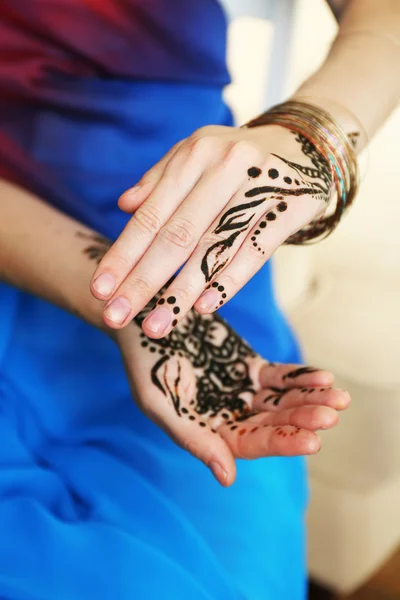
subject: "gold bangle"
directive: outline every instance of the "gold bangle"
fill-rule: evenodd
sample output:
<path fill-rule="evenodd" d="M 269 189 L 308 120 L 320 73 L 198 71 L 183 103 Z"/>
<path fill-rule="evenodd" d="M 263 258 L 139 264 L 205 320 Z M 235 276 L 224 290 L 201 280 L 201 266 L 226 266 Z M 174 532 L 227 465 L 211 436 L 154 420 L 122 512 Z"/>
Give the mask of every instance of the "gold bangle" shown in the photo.
<path fill-rule="evenodd" d="M 359 173 L 357 159 L 349 138 L 339 124 L 325 110 L 312 104 L 297 100 L 282 103 L 271 108 L 265 113 L 247 123 L 245 127 L 253 127 L 270 124 L 283 126 L 305 138 L 331 167 L 331 174 L 336 193 L 331 195 L 336 198 L 336 205 L 333 211 L 313 221 L 286 240 L 286 244 L 303 244 L 327 237 L 335 229 L 344 213 L 352 203 L 357 192 L 359 184 Z"/>

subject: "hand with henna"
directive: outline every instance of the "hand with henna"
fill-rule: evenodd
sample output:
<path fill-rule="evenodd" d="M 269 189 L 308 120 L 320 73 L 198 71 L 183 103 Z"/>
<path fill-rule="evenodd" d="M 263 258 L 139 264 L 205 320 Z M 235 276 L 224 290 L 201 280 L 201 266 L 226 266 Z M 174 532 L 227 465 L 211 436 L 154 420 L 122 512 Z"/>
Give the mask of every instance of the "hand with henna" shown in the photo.
<path fill-rule="evenodd" d="M 319 451 L 321 443 L 315 431 L 333 427 L 338 421 L 337 411 L 346 409 L 351 399 L 346 391 L 332 389 L 333 375 L 326 371 L 298 365 L 284 365 L 269 363 L 254 352 L 218 314 L 201 315 L 192 309 L 174 327 L 167 337 L 152 340 L 142 330 L 143 322 L 155 308 L 167 305 L 175 318 L 179 313 L 178 300 L 161 289 L 129 325 L 113 334 L 120 349 L 136 403 L 146 415 L 156 423 L 181 446 L 205 463 L 222 485 L 231 485 L 235 478 L 235 458 L 253 459 L 270 456 L 289 456 L 313 454 Z M 92 261 L 101 262 L 111 243 L 100 236 L 80 232 L 77 236 L 90 242 L 83 251 Z M 166 287 L 173 285 L 171 280 Z"/>
<path fill-rule="evenodd" d="M 152 298 L 184 264 L 178 275 L 165 289 L 163 296 L 165 302 L 143 321 L 143 330 L 150 338 L 160 338 L 169 334 L 193 306 L 201 314 L 210 314 L 231 298 L 261 268 L 278 246 L 324 211 L 331 194 L 331 168 L 312 144 L 302 136 L 274 124 L 246 129 L 217 126 L 204 127 L 176 145 L 163 159 L 146 173 L 138 185 L 124 193 L 119 201 L 120 208 L 133 214 L 125 229 L 101 261 L 92 279 L 91 290 L 96 298 L 107 301 L 103 317 L 110 328 L 120 329 L 138 315 Z M 176 298 L 175 313 L 167 303 L 166 299 L 172 296 Z"/>
<path fill-rule="evenodd" d="M 149 339 L 140 329 L 143 321 L 156 304 L 158 298 L 154 298 L 129 327 L 116 334 L 135 399 L 141 409 L 179 444 L 206 464 L 222 485 L 230 485 L 235 479 L 235 458 L 251 459 L 270 456 L 288 456 L 314 454 L 320 450 L 320 441 L 315 431 L 333 427 L 338 421 L 337 411 L 346 408 L 350 400 L 347 392 L 332 389 L 333 377 L 329 372 L 297 365 L 278 365 L 264 361 L 217 315 L 200 315 L 191 309 L 167 337 L 156 340 Z M 167 301 L 174 307 L 174 299 L 169 295 Z"/>

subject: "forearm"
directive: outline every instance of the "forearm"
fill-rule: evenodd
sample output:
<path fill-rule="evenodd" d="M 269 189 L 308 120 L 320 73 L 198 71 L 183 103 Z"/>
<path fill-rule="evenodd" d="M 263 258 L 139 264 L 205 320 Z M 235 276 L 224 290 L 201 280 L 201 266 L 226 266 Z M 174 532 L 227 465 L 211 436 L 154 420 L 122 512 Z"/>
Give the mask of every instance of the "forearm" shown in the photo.
<path fill-rule="evenodd" d="M 56 210 L 26 191 L 0 179 L 0 279 L 77 315 L 96 327 L 107 330 L 102 318 L 102 303 L 93 298 L 89 290 L 89 283 L 96 265 L 87 255 L 92 242 L 97 237 L 93 231 Z"/>
<path fill-rule="evenodd" d="M 359 121 L 369 140 L 398 103 L 400 98 L 400 46 L 395 42 L 400 39 L 400 3 L 396 0 L 349 0 L 341 18 L 338 35 L 324 63 L 316 73 L 300 86 L 293 97 L 309 97 L 317 104 L 326 109 L 341 122 L 347 132 L 360 130 Z M 358 151 L 365 143 L 361 132 Z"/>

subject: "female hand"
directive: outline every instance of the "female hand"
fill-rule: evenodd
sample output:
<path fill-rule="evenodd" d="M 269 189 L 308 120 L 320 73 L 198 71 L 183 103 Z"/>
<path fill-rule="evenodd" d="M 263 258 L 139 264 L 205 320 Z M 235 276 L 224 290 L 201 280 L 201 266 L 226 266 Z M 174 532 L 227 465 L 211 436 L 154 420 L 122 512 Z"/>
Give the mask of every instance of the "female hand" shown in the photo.
<path fill-rule="evenodd" d="M 278 365 L 264 361 L 217 315 L 201 316 L 192 309 L 168 337 L 156 340 L 149 339 L 140 329 L 140 325 L 156 304 L 155 297 L 131 325 L 116 334 L 135 399 L 141 409 L 181 446 L 205 463 L 222 485 L 231 485 L 235 478 L 235 458 L 251 459 L 270 456 L 288 456 L 314 454 L 320 450 L 320 442 L 315 430 L 332 428 L 338 421 L 337 411 L 347 407 L 350 399 L 346 391 L 332 389 L 333 377 L 329 372 L 296 365 Z"/>
<path fill-rule="evenodd" d="M 204 127 L 176 145 L 163 159 L 145 174 L 139 184 L 121 196 L 119 206 L 126 211 L 135 213 L 124 230 L 100 263 L 92 279 L 91 290 L 97 299 L 108 300 L 103 318 L 110 328 L 122 328 L 136 316 L 180 267 L 184 266 L 162 296 L 156 309 L 143 321 L 143 330 L 150 338 L 161 338 L 169 333 L 185 316 L 192 307 L 202 314 L 211 313 L 232 297 L 264 264 L 279 245 L 323 211 L 330 196 L 331 174 L 329 166 L 313 145 L 302 137 L 282 127 L 269 125 L 250 129 L 215 126 Z"/>

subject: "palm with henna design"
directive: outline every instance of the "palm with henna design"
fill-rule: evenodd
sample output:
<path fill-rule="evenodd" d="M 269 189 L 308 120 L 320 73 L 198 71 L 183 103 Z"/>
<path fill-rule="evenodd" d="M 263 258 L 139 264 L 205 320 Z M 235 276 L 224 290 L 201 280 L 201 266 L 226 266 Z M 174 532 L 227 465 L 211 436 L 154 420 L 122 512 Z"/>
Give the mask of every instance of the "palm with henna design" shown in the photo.
<path fill-rule="evenodd" d="M 115 337 L 120 349 L 135 400 L 144 413 L 155 422 L 180 445 L 210 467 L 218 481 L 223 485 L 230 485 L 235 479 L 235 458 L 251 459 L 270 456 L 288 456 L 312 454 L 319 451 L 320 441 L 315 432 L 319 429 L 328 429 L 337 423 L 337 411 L 347 407 L 350 399 L 346 391 L 332 389 L 333 375 L 329 372 L 299 365 L 282 365 L 266 362 L 217 314 L 201 315 L 192 308 L 174 328 L 168 336 L 157 339 L 148 338 L 142 330 L 143 321 L 157 308 L 163 310 L 165 304 L 176 318 L 180 309 L 174 296 L 165 296 L 165 289 L 173 282 L 168 282 L 127 327 L 115 333 Z M 83 252 L 91 259 L 99 263 L 111 244 L 101 236 L 78 233 L 79 237 L 88 239 L 90 243 Z"/>
<path fill-rule="evenodd" d="M 142 321 L 158 302 L 156 296 L 129 327 L 116 333 L 137 403 L 146 414 L 159 425 L 180 445 L 208 465 L 221 484 L 230 485 L 235 479 L 235 458 L 251 459 L 268 456 L 290 456 L 316 453 L 320 447 L 320 441 L 315 432 L 319 429 L 328 429 L 337 423 L 337 411 L 347 407 L 350 398 L 345 391 L 330 389 L 334 378 L 329 372 L 296 365 L 278 365 L 264 361 L 217 315 L 201 316 L 192 309 L 168 337 L 156 340 L 148 338 L 140 329 Z"/>

